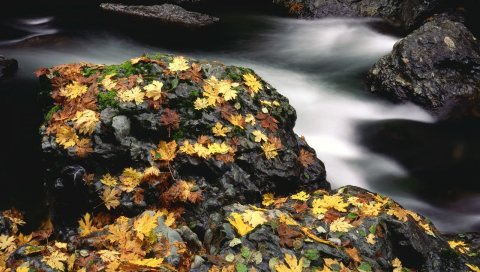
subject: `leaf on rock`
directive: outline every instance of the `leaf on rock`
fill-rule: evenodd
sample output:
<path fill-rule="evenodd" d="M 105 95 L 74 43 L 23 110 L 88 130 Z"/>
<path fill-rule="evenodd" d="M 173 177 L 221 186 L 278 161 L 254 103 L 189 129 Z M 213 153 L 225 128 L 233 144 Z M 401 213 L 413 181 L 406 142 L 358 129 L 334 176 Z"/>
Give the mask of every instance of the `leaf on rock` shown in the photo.
<path fill-rule="evenodd" d="M 104 176 L 100 179 L 101 183 L 107 186 L 113 187 L 117 185 L 118 184 L 118 180 L 112 176 L 108 173 L 104 175 L 102 175 Z"/>
<path fill-rule="evenodd" d="M 271 131 L 274 132 L 278 129 L 278 124 L 279 122 L 273 117 L 270 115 L 271 114 L 259 112 L 256 117 L 260 122 L 262 127 Z"/>
<path fill-rule="evenodd" d="M 88 87 L 79 83 L 80 82 L 75 81 L 60 90 L 60 96 L 66 97 L 66 98 L 70 100 L 74 99 L 83 95 L 88 91 Z"/>
<path fill-rule="evenodd" d="M 347 232 L 354 227 L 344 219 L 346 218 L 338 218 L 337 220 L 333 221 L 330 225 L 330 231 L 333 232 Z"/>
<path fill-rule="evenodd" d="M 163 83 L 159 81 L 155 80 L 151 83 L 143 88 L 146 90 L 145 96 L 155 101 L 159 100 L 161 98 L 162 94 Z"/>
<path fill-rule="evenodd" d="M 79 139 L 74 129 L 66 125 L 62 125 L 57 129 L 56 138 L 56 142 L 64 148 L 66 149 L 72 147 L 76 145 Z"/>
<path fill-rule="evenodd" d="M 232 212 L 228 218 L 229 223 L 236 229 L 237 233 L 241 236 L 243 236 L 247 234 L 254 229 L 253 227 L 243 221 L 242 216 L 241 214 L 234 212 L 233 214 Z"/>
<path fill-rule="evenodd" d="M 219 122 L 218 121 L 212 129 L 212 132 L 214 136 L 219 137 L 224 137 L 228 136 L 225 134 L 231 131 L 231 129 L 227 127 L 225 127 Z"/>
<path fill-rule="evenodd" d="M 137 238 L 138 238 L 143 241 L 143 240 L 145 236 L 149 236 L 152 231 L 158 226 L 158 224 L 157 220 L 160 215 L 161 214 L 153 214 L 153 215 L 149 212 L 144 212 L 141 216 L 136 219 L 134 223 L 133 228 L 136 232 L 136 234 Z"/>
<path fill-rule="evenodd" d="M 188 70 L 190 67 L 188 64 L 188 60 L 185 58 L 181 56 L 177 57 L 174 57 L 172 61 L 172 62 L 169 63 L 168 68 L 170 71 L 175 72 Z"/>
<path fill-rule="evenodd" d="M 290 198 L 294 200 L 307 201 L 310 197 L 311 196 L 304 191 L 301 191 L 298 193 L 290 196 Z"/>
<path fill-rule="evenodd" d="M 153 159 L 162 161 L 169 162 L 173 161 L 176 157 L 177 145 L 176 141 L 167 142 L 163 141 L 161 141 L 158 146 L 157 150 L 151 152 Z"/>
<path fill-rule="evenodd" d="M 259 92 L 259 90 L 263 89 L 263 87 L 262 85 L 254 75 L 250 73 L 243 75 L 243 79 L 245 83 L 245 85 L 247 85 L 250 91 L 252 96 Z"/>
<path fill-rule="evenodd" d="M 268 207 L 269 206 L 273 204 L 275 202 L 274 195 L 273 193 L 267 193 L 262 196 L 263 199 L 262 202 L 263 205 Z"/>
<path fill-rule="evenodd" d="M 144 100 L 145 94 L 138 86 L 131 89 L 126 90 L 118 92 L 117 95 L 119 98 L 121 102 L 133 102 L 137 105 L 143 104 Z"/>
<path fill-rule="evenodd" d="M 275 145 L 269 142 L 264 142 L 261 147 L 265 155 L 268 160 L 274 159 L 278 154 L 277 147 L 276 149 Z"/>
<path fill-rule="evenodd" d="M 258 130 L 254 130 L 252 133 L 252 134 L 254 137 L 254 141 L 258 143 L 264 141 L 262 142 L 267 142 L 268 140 L 268 138 L 262 131 Z"/>
<path fill-rule="evenodd" d="M 83 218 L 82 218 L 78 221 L 79 225 L 79 233 L 81 237 L 84 237 L 97 230 L 93 225 L 93 222 L 89 213 L 86 213 Z"/>
<path fill-rule="evenodd" d="M 137 187 L 140 184 L 143 178 L 143 174 L 132 168 L 126 168 L 120 177 L 120 181 L 122 182 L 120 189 L 126 192 L 132 192 L 136 186 Z"/>
<path fill-rule="evenodd" d="M 165 126 L 170 130 L 175 130 L 179 129 L 180 125 L 180 121 L 179 116 L 176 111 L 166 108 L 160 118 L 160 123 L 164 126 Z"/>
<path fill-rule="evenodd" d="M 285 263 L 283 263 L 275 265 L 275 268 L 277 272 L 302 272 L 303 268 L 303 263 L 304 261 L 303 256 L 297 263 L 297 258 L 295 255 L 285 254 L 285 255 L 284 259 Z"/>
<path fill-rule="evenodd" d="M 150 258 L 146 259 L 139 259 L 129 260 L 128 262 L 135 265 L 140 266 L 148 267 L 153 268 L 159 268 L 160 266 L 163 262 L 163 258 Z"/>
<path fill-rule="evenodd" d="M 85 110 L 76 112 L 75 117 L 71 119 L 73 120 L 75 124 L 74 126 L 79 132 L 87 135 L 91 135 L 94 131 L 96 126 L 99 121 L 98 115 L 99 114 L 94 111 L 90 110 Z"/>
<path fill-rule="evenodd" d="M 314 163 L 314 154 L 310 152 L 303 149 L 301 149 L 299 155 L 298 159 L 301 165 L 305 168 L 307 168 Z"/>
<path fill-rule="evenodd" d="M 256 210 L 246 210 L 246 211 L 242 213 L 242 219 L 254 228 L 258 226 L 267 222 L 264 212 Z"/>
<path fill-rule="evenodd" d="M 56 250 L 49 255 L 43 257 L 42 260 L 44 262 L 50 267 L 57 270 L 63 271 L 65 270 L 65 266 L 64 262 L 66 262 L 68 258 L 66 254 Z"/>
<path fill-rule="evenodd" d="M 329 209 L 331 208 L 336 210 L 340 212 L 344 212 L 348 211 L 346 209 L 349 205 L 349 203 L 344 202 L 342 196 L 338 195 L 334 195 L 330 196 L 328 195 L 324 195 L 323 198 L 319 199 L 314 199 L 312 203 L 312 211 L 314 215 L 318 215 L 323 214 Z"/>
<path fill-rule="evenodd" d="M 102 195 L 101 199 L 102 199 L 107 209 L 110 210 L 111 208 L 115 208 L 120 205 L 120 201 L 119 198 L 121 194 L 121 191 L 115 188 L 107 188 L 103 191 Z"/>

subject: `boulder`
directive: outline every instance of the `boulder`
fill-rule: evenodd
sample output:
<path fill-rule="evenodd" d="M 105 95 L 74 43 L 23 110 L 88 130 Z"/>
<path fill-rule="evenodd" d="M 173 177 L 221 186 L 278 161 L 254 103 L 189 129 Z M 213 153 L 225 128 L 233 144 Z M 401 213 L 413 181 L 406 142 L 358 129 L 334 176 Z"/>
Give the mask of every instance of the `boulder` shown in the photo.
<path fill-rule="evenodd" d="M 273 0 L 274 3 L 282 5 L 288 8 L 291 14 L 294 14 L 304 18 L 319 18 L 329 16 L 366 17 L 379 17 L 387 20 L 401 27 L 405 30 L 410 31 L 417 27 L 427 18 L 445 7 L 447 1 L 441 0 L 430 0 L 426 1 L 408 0 L 404 1 L 382 0 L 302 0 L 298 1 L 282 0 Z"/>
<path fill-rule="evenodd" d="M 444 16 L 438 16 L 395 44 L 392 52 L 382 58 L 370 69 L 367 80 L 370 91 L 386 97 L 394 101 L 410 101 L 420 105 L 433 112 L 439 113 L 450 108 L 455 108 L 455 103 L 465 104 L 465 100 L 474 105 L 479 101 L 480 81 L 480 51 L 479 42 L 463 24 L 450 20 Z"/>
<path fill-rule="evenodd" d="M 189 27 L 204 27 L 215 23 L 219 21 L 219 18 L 196 12 L 188 11 L 179 6 L 171 4 L 167 4 L 147 6 L 135 5 L 126 5 L 110 3 L 103 3 L 99 6 L 106 11 L 120 14 L 138 17 L 144 19 L 156 20 L 164 23 Z"/>
<path fill-rule="evenodd" d="M 206 220 L 211 211 L 236 202 L 247 204 L 261 200 L 261 193 L 274 192 L 280 194 L 303 188 L 311 190 L 329 188 L 323 163 L 316 158 L 314 150 L 300 137 L 293 132 L 297 115 L 286 99 L 250 69 L 166 55 L 131 59 L 120 65 L 107 66 L 75 64 L 58 66 L 40 71 L 44 94 L 48 98 L 45 124 L 41 127 L 43 152 L 48 169 L 46 177 L 56 221 L 63 221 L 67 225 L 93 206 L 107 211 L 112 209 L 125 214 L 138 214 L 153 205 L 180 206 L 195 204 L 196 208 L 185 210 L 198 231 L 205 231 L 208 224 Z M 116 199 L 111 206 L 106 199 Z"/>
<path fill-rule="evenodd" d="M 8 59 L 3 56 L 0 55 L 0 79 L 6 76 L 9 76 L 15 73 L 18 69 L 18 64 L 17 60 L 13 59 Z"/>

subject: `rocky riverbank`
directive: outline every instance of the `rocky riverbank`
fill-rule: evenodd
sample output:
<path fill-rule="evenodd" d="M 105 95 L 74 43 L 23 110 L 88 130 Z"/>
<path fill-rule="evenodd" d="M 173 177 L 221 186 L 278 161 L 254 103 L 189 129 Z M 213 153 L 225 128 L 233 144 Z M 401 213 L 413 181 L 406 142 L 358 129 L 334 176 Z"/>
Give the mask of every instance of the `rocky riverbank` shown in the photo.
<path fill-rule="evenodd" d="M 45 178 L 50 198 L 51 216 L 39 230 L 27 235 L 20 232 L 25 222 L 17 210 L 5 211 L 0 219 L 0 269 L 15 271 L 167 271 L 418 271 L 479 271 L 478 243 L 473 236 L 445 237 L 427 219 L 403 208 L 391 199 L 352 186 L 331 191 L 324 166 L 303 138 L 293 132 L 296 115 L 288 100 L 250 69 L 168 55 L 159 54 L 130 60 L 118 65 L 71 64 L 41 69 L 37 73 L 41 80 L 46 122 L 41 127 L 43 153 L 48 167 Z"/>

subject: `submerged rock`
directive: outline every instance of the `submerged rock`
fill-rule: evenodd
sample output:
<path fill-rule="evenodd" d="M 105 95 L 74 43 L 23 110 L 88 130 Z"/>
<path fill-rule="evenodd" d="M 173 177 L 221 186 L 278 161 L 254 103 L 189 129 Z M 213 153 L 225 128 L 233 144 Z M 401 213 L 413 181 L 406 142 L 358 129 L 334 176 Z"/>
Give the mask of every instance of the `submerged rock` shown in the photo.
<path fill-rule="evenodd" d="M 165 23 L 187 26 L 188 27 L 201 27 L 213 24 L 219 21 L 219 18 L 196 12 L 190 12 L 179 6 L 171 4 L 167 4 L 147 6 L 138 6 L 109 3 L 103 3 L 99 6 L 105 10 L 125 15 L 129 15 L 147 19 L 158 20 Z"/>
<path fill-rule="evenodd" d="M 0 55 L 0 79 L 4 77 L 5 76 L 9 76 L 15 73 L 18 69 L 18 64 L 17 60 L 13 59 L 8 59 Z"/>
<path fill-rule="evenodd" d="M 451 104 L 468 101 L 472 104 L 477 104 L 480 97 L 480 48 L 479 43 L 473 35 L 463 24 L 452 21 L 442 16 L 438 16 L 398 42 L 391 53 L 380 59 L 369 72 L 367 82 L 371 91 L 396 101 L 411 101 L 422 106 L 431 111 L 438 113 L 447 108 L 454 108 Z"/>
<path fill-rule="evenodd" d="M 273 2 L 284 6 L 289 9 L 290 13 L 309 18 L 317 18 L 329 16 L 340 16 L 355 17 L 359 16 L 366 17 L 378 17 L 383 18 L 395 24 L 400 26 L 406 30 L 412 30 L 423 22 L 427 18 L 432 15 L 445 5 L 447 1 L 439 0 L 420 1 L 412 0 L 399 1 L 383 0 L 350 0 L 346 1 L 340 0 L 302 0 L 298 1 L 282 0 L 273 0 Z"/>

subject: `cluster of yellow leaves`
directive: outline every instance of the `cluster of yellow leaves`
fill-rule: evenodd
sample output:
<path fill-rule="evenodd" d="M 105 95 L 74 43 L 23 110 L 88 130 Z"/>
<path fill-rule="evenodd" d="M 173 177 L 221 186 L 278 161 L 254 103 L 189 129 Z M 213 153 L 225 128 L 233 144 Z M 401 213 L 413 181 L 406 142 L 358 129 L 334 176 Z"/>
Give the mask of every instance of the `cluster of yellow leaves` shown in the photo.
<path fill-rule="evenodd" d="M 278 156 L 278 150 L 275 144 L 274 144 L 270 142 L 264 142 L 261 147 L 267 159 L 269 160 L 273 159 Z"/>
<path fill-rule="evenodd" d="M 449 240 L 451 241 L 448 241 L 449 246 L 453 249 L 463 254 L 464 254 L 468 253 L 470 249 L 469 248 L 465 242 L 461 241 Z"/>
<path fill-rule="evenodd" d="M 75 122 L 75 123 L 74 127 L 81 133 L 89 135 L 91 135 L 95 129 L 96 126 L 99 121 L 98 114 L 97 112 L 91 110 L 85 109 L 87 110 L 79 111 L 77 112 L 74 118 L 71 119 Z"/>
<path fill-rule="evenodd" d="M 117 93 L 118 98 L 123 102 L 133 102 L 138 105 L 142 104 L 144 101 L 145 94 L 140 87 L 137 86 L 133 88 L 128 90 L 121 91 Z"/>
<path fill-rule="evenodd" d="M 263 87 L 262 85 L 256 77 L 252 74 L 248 73 L 248 74 L 243 75 L 243 79 L 251 92 L 252 97 L 253 96 L 257 93 L 259 92 L 259 90 L 263 89 Z"/>
<path fill-rule="evenodd" d="M 68 256 L 64 253 L 54 249 L 53 250 L 50 254 L 43 257 L 42 260 L 45 263 L 50 267 L 57 270 L 64 271 L 65 269 L 65 262 L 67 262 L 68 258 Z"/>
<path fill-rule="evenodd" d="M 106 90 L 111 91 L 109 90 L 114 90 L 116 86 L 116 82 L 112 80 L 112 78 L 114 75 L 115 74 L 112 74 L 105 76 L 101 83 L 104 87 Z"/>
<path fill-rule="evenodd" d="M 143 178 L 143 173 L 140 172 L 132 168 L 126 168 L 120 177 L 121 185 L 120 184 L 120 189 L 126 192 L 132 192 L 141 182 Z"/>
<path fill-rule="evenodd" d="M 67 99 L 72 100 L 83 95 L 88 91 L 88 87 L 79 83 L 80 82 L 74 81 L 73 82 L 69 84 L 65 87 L 60 90 L 60 96 L 66 97 Z"/>
<path fill-rule="evenodd" d="M 217 142 L 206 144 L 202 144 L 197 142 L 192 145 L 189 140 L 185 140 L 179 150 L 181 152 L 191 156 L 195 155 L 201 158 L 208 159 L 215 155 L 222 155 L 234 152 L 233 149 L 224 142 Z"/>
<path fill-rule="evenodd" d="M 263 224 L 267 222 L 266 216 L 264 212 L 259 210 L 251 210 L 249 209 L 241 213 L 234 212 L 229 215 L 228 220 L 230 224 L 234 227 L 239 235 L 243 236 L 247 234 L 258 226 Z"/>
<path fill-rule="evenodd" d="M 315 216 L 322 215 L 329 209 L 333 209 L 340 212 L 346 212 L 349 205 L 349 203 L 344 202 L 343 197 L 340 195 L 336 194 L 331 196 L 329 195 L 325 195 L 321 198 L 317 198 L 313 200 L 312 205 L 312 212 Z"/>
<path fill-rule="evenodd" d="M 66 149 L 75 146 L 79 140 L 79 138 L 75 131 L 72 127 L 65 125 L 61 125 L 57 130 L 56 137 L 55 141 L 60 145 Z"/>
<path fill-rule="evenodd" d="M 310 197 L 310 195 L 303 191 L 302 191 L 298 193 L 290 196 L 290 198 L 294 200 L 307 201 Z"/>
<path fill-rule="evenodd" d="M 231 131 L 231 128 L 223 126 L 220 122 L 217 122 L 213 128 L 212 127 L 212 132 L 214 136 L 219 137 L 225 137 L 228 135 L 225 135 Z"/>
<path fill-rule="evenodd" d="M 210 78 L 204 81 L 202 97 L 197 98 L 193 105 L 196 110 L 201 110 L 209 107 L 214 106 L 225 101 L 229 101 L 234 100 L 237 96 L 237 92 L 234 88 L 238 87 L 239 85 L 238 83 L 234 83 L 230 80 L 218 80 L 215 76 L 211 76 Z"/>

